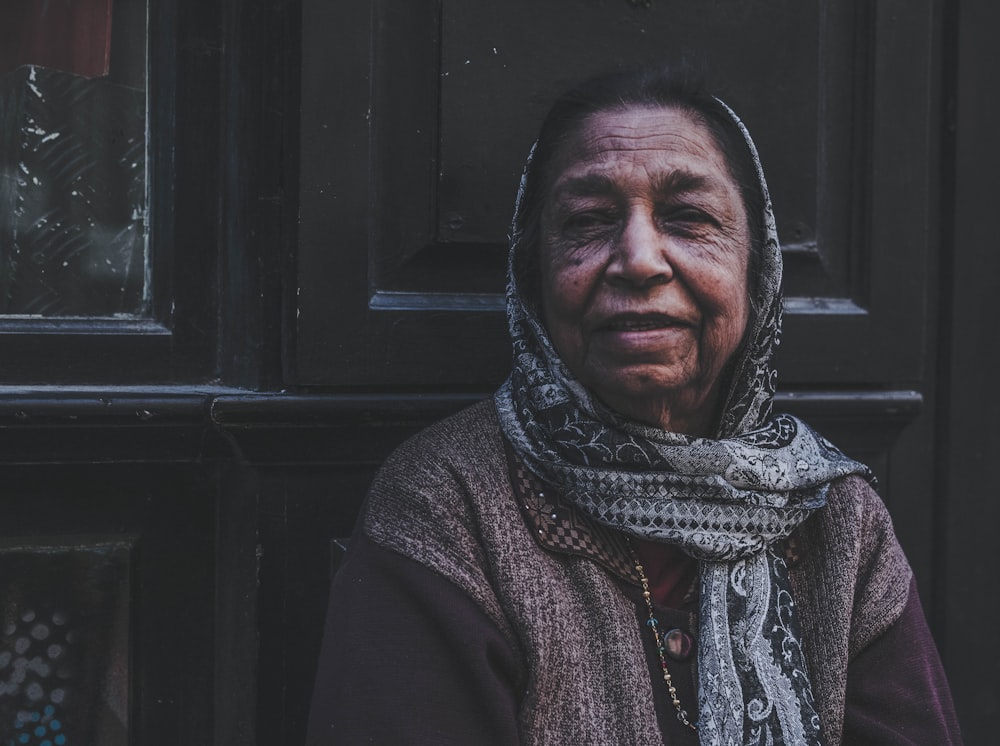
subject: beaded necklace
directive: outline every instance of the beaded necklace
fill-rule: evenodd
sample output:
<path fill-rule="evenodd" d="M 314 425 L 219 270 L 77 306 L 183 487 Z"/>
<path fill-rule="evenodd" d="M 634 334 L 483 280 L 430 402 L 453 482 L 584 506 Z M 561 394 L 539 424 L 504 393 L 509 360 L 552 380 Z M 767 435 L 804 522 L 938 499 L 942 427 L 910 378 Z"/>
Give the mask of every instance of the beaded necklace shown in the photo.
<path fill-rule="evenodd" d="M 663 679 L 665 683 L 678 719 L 681 723 L 697 732 L 697 723 L 691 722 L 677 695 L 677 690 L 673 684 L 666 660 L 666 644 L 659 626 L 659 622 L 654 613 L 648 580 L 637 554 L 629 540 L 628 544 L 643 590 L 643 596 L 648 612 L 648 619 L 646 624 L 652 631 L 654 637 L 663 675 Z"/>

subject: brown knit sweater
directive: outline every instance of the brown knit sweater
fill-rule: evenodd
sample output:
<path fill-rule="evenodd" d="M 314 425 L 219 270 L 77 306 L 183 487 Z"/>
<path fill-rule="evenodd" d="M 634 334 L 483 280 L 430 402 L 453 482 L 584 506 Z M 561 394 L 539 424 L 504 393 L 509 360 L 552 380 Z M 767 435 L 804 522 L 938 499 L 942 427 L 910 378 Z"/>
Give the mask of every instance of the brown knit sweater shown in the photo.
<path fill-rule="evenodd" d="M 663 740 L 655 713 L 651 679 L 634 602 L 623 594 L 620 583 L 603 566 L 583 556 L 545 551 L 530 533 L 516 503 L 500 428 L 491 402 L 483 402 L 431 427 L 401 447 L 384 465 L 372 487 L 362 525 L 364 533 L 378 545 L 407 557 L 450 580 L 479 606 L 521 658 L 526 675 L 517 717 L 522 743 L 662 744 Z M 796 531 L 795 548 L 800 555 L 790 570 L 817 707 L 823 720 L 825 742 L 834 746 L 841 742 L 848 665 L 853 657 L 892 625 L 905 607 L 912 573 L 896 540 L 884 504 L 863 480 L 851 476 L 832 486 L 826 508 Z"/>

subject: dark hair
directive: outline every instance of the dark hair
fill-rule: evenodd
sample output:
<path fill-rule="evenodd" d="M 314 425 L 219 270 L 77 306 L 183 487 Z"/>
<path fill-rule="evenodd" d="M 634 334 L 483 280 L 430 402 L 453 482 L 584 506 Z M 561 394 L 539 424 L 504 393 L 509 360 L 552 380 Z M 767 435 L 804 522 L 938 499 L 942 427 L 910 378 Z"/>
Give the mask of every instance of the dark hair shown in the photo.
<path fill-rule="evenodd" d="M 515 268 L 523 291 L 531 303 L 537 303 L 540 274 L 538 248 L 541 214 L 550 187 L 552 162 L 564 144 L 577 135 L 584 121 L 593 114 L 633 107 L 672 107 L 686 111 L 707 127 L 723 156 L 732 177 L 739 189 L 748 218 L 751 241 L 748 277 L 751 306 L 755 306 L 755 294 L 765 235 L 764 218 L 764 197 L 753 158 L 742 133 L 723 103 L 704 88 L 702 75 L 686 65 L 668 68 L 642 68 L 614 71 L 590 78 L 557 98 L 542 123 L 532 160 L 525 175 L 521 220 L 522 239 L 527 249 L 515 257 Z"/>

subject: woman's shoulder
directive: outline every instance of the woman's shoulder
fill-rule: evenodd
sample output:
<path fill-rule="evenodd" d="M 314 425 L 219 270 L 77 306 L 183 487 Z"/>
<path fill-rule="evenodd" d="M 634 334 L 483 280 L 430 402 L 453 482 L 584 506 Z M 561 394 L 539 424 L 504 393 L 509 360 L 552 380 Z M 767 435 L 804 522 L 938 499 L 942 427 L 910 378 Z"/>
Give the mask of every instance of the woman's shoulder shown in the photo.
<path fill-rule="evenodd" d="M 379 470 L 369 490 L 360 525 L 366 535 L 380 545 L 427 564 L 452 566 L 451 575 L 455 565 L 465 565 L 483 550 L 479 547 L 481 505 L 486 501 L 512 500 L 502 437 L 492 401 L 484 401 L 467 408 L 421 431 L 396 449 Z"/>
<path fill-rule="evenodd" d="M 440 489 L 442 482 L 460 482 L 473 476 L 476 471 L 488 466 L 498 466 L 503 458 L 503 442 L 493 400 L 488 399 L 472 405 L 431 425 L 408 439 L 392 452 L 379 469 L 373 489 L 377 491 L 387 486 L 419 489 L 430 484 Z"/>
<path fill-rule="evenodd" d="M 414 563 L 448 580 L 474 601 L 495 624 L 502 627 L 504 616 L 494 593 L 489 558 L 490 548 L 484 543 L 480 507 L 484 501 L 502 499 L 504 489 L 510 495 L 509 480 L 506 476 L 504 448 L 492 401 L 485 401 L 467 408 L 421 431 L 399 446 L 382 465 L 369 489 L 357 529 L 367 542 L 381 550 L 388 550 L 401 568 Z M 341 571 L 352 562 L 363 562 L 349 552 Z"/>
<path fill-rule="evenodd" d="M 895 534 L 891 516 L 882 499 L 869 482 L 861 476 L 852 475 L 833 481 L 827 495 L 827 503 L 814 521 L 806 521 L 802 537 L 807 560 L 799 571 L 805 574 L 798 583 L 811 586 L 821 578 L 824 591 L 829 597 L 843 596 L 843 600 L 854 608 L 851 618 L 851 653 L 883 632 L 901 612 L 907 600 L 912 571 Z"/>
<path fill-rule="evenodd" d="M 498 445 L 502 445 L 499 423 L 492 398 L 473 404 L 429 426 L 409 438 L 394 451 L 386 461 L 383 469 L 392 468 L 398 464 L 415 462 L 426 463 L 467 462 L 481 457 L 484 452 L 494 451 Z"/>
<path fill-rule="evenodd" d="M 827 505 L 822 512 L 824 526 L 827 531 L 861 544 L 896 542 L 891 516 L 884 502 L 869 480 L 858 474 L 853 474 L 832 481 L 827 496 Z"/>

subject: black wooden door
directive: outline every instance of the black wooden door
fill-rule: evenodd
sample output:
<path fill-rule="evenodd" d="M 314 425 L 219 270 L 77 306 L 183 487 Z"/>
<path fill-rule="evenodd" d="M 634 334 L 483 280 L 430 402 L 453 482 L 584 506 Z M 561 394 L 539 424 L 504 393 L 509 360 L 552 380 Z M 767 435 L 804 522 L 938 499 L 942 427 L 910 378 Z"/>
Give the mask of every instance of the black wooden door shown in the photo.
<path fill-rule="evenodd" d="M 502 306 L 506 230 L 522 160 L 548 100 L 569 82 L 614 64 L 702 57 L 722 94 L 746 120 L 760 147 L 774 198 L 787 266 L 786 333 L 779 360 L 779 406 L 801 415 L 876 470 L 944 655 L 968 743 L 991 743 L 998 709 L 994 527 L 999 521 L 993 472 L 1000 455 L 994 396 L 1000 266 L 993 228 L 1000 154 L 994 135 L 1000 48 L 990 36 L 1000 22 L 992 0 L 752 0 L 512 0 L 506 4 L 444 0 L 277 0 L 90 0 L 72 6 L 112 9 L 111 80 L 130 89 L 130 128 L 100 130 L 110 143 L 122 133 L 146 133 L 146 204 L 124 218 L 145 231 L 146 243 L 91 232 L 86 255 L 106 279 L 141 255 L 144 276 L 125 282 L 126 312 L 78 305 L 34 317 L 35 302 L 58 284 L 70 299 L 87 289 L 67 258 L 28 253 L 34 292 L 7 271 L 0 280 L 0 491 L 6 514 L 0 537 L 0 685 L 30 663 L 33 677 L 0 697 L 0 738 L 45 725 L 45 736 L 100 734 L 109 743 L 301 744 L 331 572 L 372 475 L 392 448 L 424 425 L 489 394 L 505 375 L 509 357 Z M 44 223 L 13 212 L 9 199 L 28 204 L 38 185 L 4 177 L 0 195 L 0 255 L 9 260 L 10 226 L 45 237 Z M 51 148 L 59 139 L 20 123 L 0 133 L 0 150 L 22 135 Z M 30 73 L 13 70 L 17 96 L 32 94 Z M 90 114 L 115 125 L 110 109 L 92 104 Z M 5 175 L 22 171 L 17 160 L 0 164 Z M 0 95 L 3 117 L 16 110 Z"/>
<path fill-rule="evenodd" d="M 940 493 L 939 366 L 948 353 L 941 345 L 941 220 L 951 195 L 942 189 L 942 116 L 948 101 L 957 9 L 931 0 L 772 2 L 509 2 L 501 5 L 428 0 L 404 4 L 373 0 L 354 4 L 304 3 L 303 12 L 302 104 L 295 346 L 288 373 L 303 393 L 390 392 L 411 420 L 416 402 L 437 414 L 489 393 L 505 375 L 508 355 L 502 304 L 505 237 L 521 165 L 546 104 L 558 90 L 589 73 L 622 63 L 666 63 L 686 55 L 707 61 L 710 79 L 744 119 L 756 139 L 771 186 L 786 263 L 785 336 L 778 358 L 780 407 L 801 415 L 875 470 L 944 651 L 943 610 L 955 601 L 940 569 L 946 554 L 939 522 L 947 497 Z"/>
<path fill-rule="evenodd" d="M 622 63 L 666 63 L 688 53 L 704 59 L 722 92 L 754 132 L 769 177 L 787 262 L 785 338 L 778 359 L 782 406 L 807 415 L 849 451 L 873 463 L 888 497 L 907 500 L 897 525 L 928 594 L 931 536 L 930 463 L 918 457 L 930 433 L 917 422 L 900 441 L 900 429 L 919 419 L 933 388 L 934 339 L 932 333 L 936 153 L 935 8 L 933 3 L 658 3 L 511 3 L 489 7 L 432 0 L 401 4 L 376 1 L 346 5 L 309 3 L 304 7 L 299 245 L 293 381 L 300 386 L 420 392 L 489 392 L 505 375 L 508 355 L 502 304 L 505 235 L 520 168 L 544 108 L 555 92 L 588 73 Z"/>

